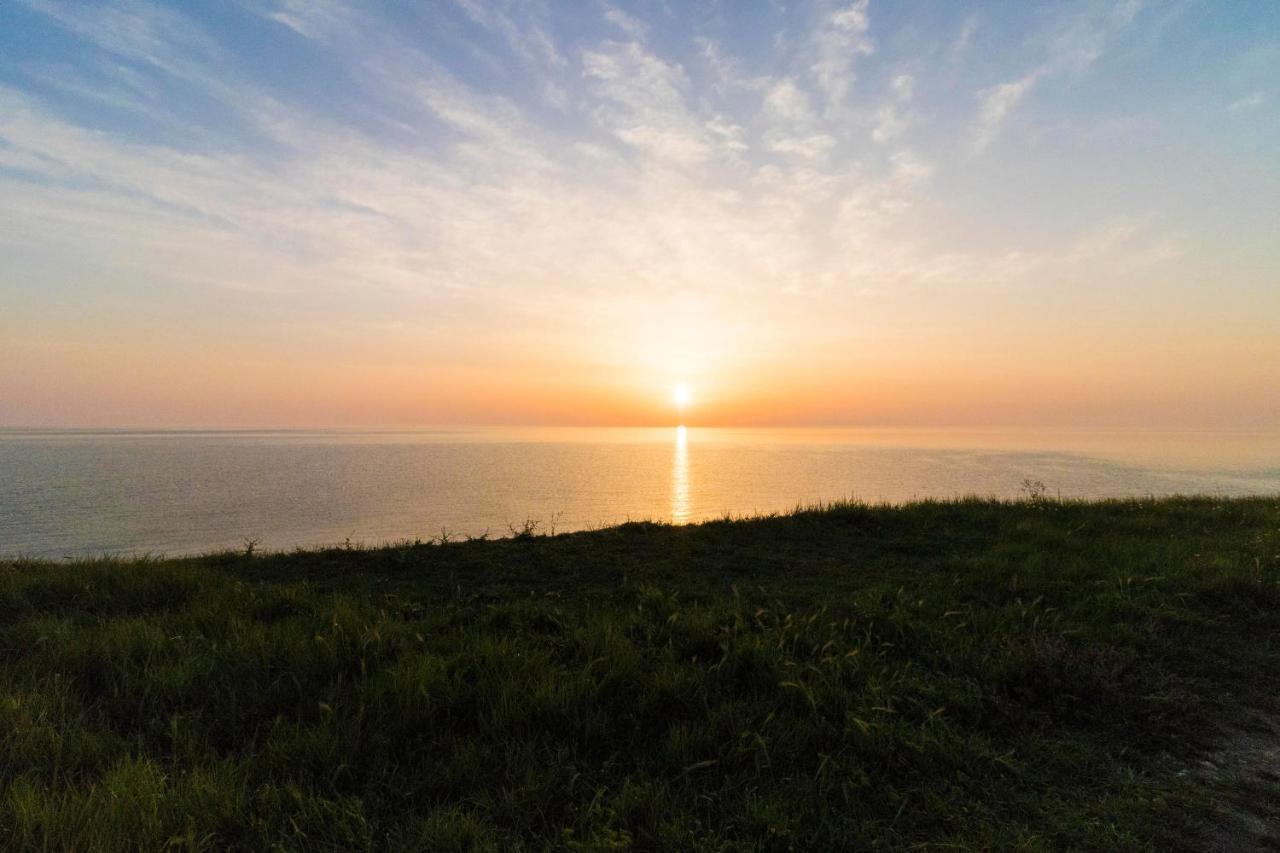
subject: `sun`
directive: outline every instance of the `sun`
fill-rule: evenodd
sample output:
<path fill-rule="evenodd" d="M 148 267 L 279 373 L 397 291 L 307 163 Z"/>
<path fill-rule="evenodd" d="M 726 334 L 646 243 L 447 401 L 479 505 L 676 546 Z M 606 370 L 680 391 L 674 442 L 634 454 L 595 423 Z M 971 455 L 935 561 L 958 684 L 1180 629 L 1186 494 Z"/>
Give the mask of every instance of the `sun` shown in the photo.
<path fill-rule="evenodd" d="M 682 411 L 689 406 L 692 398 L 691 390 L 687 384 L 678 384 L 673 387 L 672 397 L 677 408 Z"/>

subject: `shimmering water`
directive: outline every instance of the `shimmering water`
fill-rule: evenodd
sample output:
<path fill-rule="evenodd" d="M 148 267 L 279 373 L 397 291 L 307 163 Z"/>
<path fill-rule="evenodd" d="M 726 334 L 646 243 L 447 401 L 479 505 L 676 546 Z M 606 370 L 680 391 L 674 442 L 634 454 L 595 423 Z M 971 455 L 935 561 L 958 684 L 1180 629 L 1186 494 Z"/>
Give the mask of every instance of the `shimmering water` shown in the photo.
<path fill-rule="evenodd" d="M 641 519 L 683 521 L 788 510 L 798 505 L 851 497 L 879 503 L 977 494 L 1017 498 L 1027 480 L 1043 482 L 1050 496 L 1091 497 L 1198 493 L 1218 495 L 1280 494 L 1280 433 L 1069 433 L 831 430 L 667 429 L 563 429 L 385 432 L 96 432 L 0 430 L 0 553 L 51 556 L 146 552 L 175 554 L 243 547 L 247 539 L 271 549 L 352 541 L 368 544 L 441 535 L 505 535 L 532 519 L 544 529 L 571 530 Z"/>

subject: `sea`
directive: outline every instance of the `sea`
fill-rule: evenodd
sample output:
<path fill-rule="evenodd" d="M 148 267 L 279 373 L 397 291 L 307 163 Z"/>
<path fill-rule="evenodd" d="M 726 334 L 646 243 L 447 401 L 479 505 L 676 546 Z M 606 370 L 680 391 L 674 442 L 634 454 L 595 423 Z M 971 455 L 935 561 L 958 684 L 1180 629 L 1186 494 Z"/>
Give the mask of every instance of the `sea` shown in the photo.
<path fill-rule="evenodd" d="M 975 496 L 1005 498 L 1107 498 L 1193 494 L 1217 496 L 1280 495 L 1280 431 L 1204 432 L 667 428 L 492 428 L 397 431 L 189 431 L 0 430 L 0 555 L 54 558 L 105 555 L 188 555 L 251 546 L 258 550 L 506 536 L 527 529 L 540 533 L 567 532 L 643 520 L 684 524 L 719 518 L 755 516 L 850 499 L 876 504 Z"/>

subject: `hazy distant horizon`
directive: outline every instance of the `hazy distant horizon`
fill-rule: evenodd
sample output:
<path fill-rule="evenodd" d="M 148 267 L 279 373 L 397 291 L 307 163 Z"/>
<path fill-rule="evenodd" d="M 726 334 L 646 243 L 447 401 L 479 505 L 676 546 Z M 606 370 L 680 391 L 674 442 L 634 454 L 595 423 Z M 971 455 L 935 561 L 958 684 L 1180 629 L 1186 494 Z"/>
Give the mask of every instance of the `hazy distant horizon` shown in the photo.
<path fill-rule="evenodd" d="M 951 451 L 994 450 L 1023 453 L 1067 453 L 1107 459 L 1124 464 L 1280 471 L 1280 428 L 1201 428 L 980 426 L 783 425 L 731 426 L 668 423 L 648 426 L 453 424 L 406 426 L 296 427 L 0 427 L 0 442 L 21 443 L 25 438 L 71 439 L 114 438 L 243 438 L 266 437 L 385 441 L 487 443 L 602 443 L 628 445 L 681 442 L 758 445 L 762 442 L 789 446 L 814 445 L 915 448 Z"/>
<path fill-rule="evenodd" d="M 300 423 L 292 424 L 236 423 L 173 423 L 162 421 L 151 423 L 0 423 L 0 431 L 135 432 L 392 432 L 526 429 L 530 430 L 657 429 L 684 426 L 691 428 L 737 430 L 821 430 L 995 433 L 1011 432 L 1072 433 L 1246 433 L 1267 434 L 1280 431 L 1280 422 L 1216 424 L 1212 423 L 1128 422 L 1123 421 L 1086 423 L 1011 422 L 1007 423 L 959 422 L 943 423 L 814 422 L 761 421 L 720 423 L 697 420 L 656 419 L 645 423 L 551 421 L 537 422 L 490 422 L 439 421 L 431 423 Z"/>

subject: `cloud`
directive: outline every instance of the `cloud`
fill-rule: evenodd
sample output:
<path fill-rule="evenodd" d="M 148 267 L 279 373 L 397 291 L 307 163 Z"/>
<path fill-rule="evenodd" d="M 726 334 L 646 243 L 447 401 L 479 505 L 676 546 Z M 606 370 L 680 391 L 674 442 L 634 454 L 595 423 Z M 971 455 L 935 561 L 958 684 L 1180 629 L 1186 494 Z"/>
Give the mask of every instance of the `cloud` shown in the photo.
<path fill-rule="evenodd" d="M 197 87 L 218 100 L 227 101 L 233 97 L 232 86 L 213 70 L 226 65 L 226 53 L 220 44 L 205 33 L 180 12 L 144 3 L 117 3 L 53 2 L 49 0 L 18 0 L 30 9 L 43 15 L 79 39 L 108 53 Z"/>
<path fill-rule="evenodd" d="M 915 79 L 913 75 L 909 74 L 899 74 L 894 77 L 891 82 L 891 88 L 897 99 L 902 102 L 909 101 L 913 96 L 915 85 Z"/>
<path fill-rule="evenodd" d="M 478 0 L 455 0 L 470 20 L 483 27 L 499 34 L 514 53 L 527 63 L 555 68 L 567 65 L 567 61 L 546 31 L 543 25 L 531 11 L 539 7 L 532 3 L 522 3 L 509 6 L 499 3 L 483 3 Z M 519 10 L 523 12 L 518 22 L 508 9 Z"/>
<path fill-rule="evenodd" d="M 683 93 L 690 85 L 681 66 L 666 63 L 637 43 L 608 42 L 596 50 L 583 53 L 583 75 L 594 84 L 596 93 L 604 102 L 595 109 L 596 119 L 624 142 L 666 162 L 689 166 L 705 161 L 715 154 L 715 146 L 704 124 L 697 119 L 688 107 Z"/>
<path fill-rule="evenodd" d="M 890 87 L 892 93 L 890 101 L 879 108 L 875 114 L 872 135 L 873 140 L 879 143 L 885 143 L 904 133 L 911 123 L 911 116 L 904 110 L 914 95 L 915 79 L 912 74 L 898 74 L 891 80 Z"/>
<path fill-rule="evenodd" d="M 1088 264 L 1099 263 L 1106 265 L 1115 273 L 1128 274 L 1178 258 L 1187 252 L 1184 241 L 1179 235 L 1157 232 L 1158 217 L 1149 213 L 1144 215 L 1114 217 L 1102 223 L 1093 231 L 1075 240 L 1059 258 L 1064 267 L 1075 268 Z"/>
<path fill-rule="evenodd" d="M 814 120 L 814 114 L 810 105 L 808 95 L 797 86 L 794 81 L 788 79 L 778 82 L 769 89 L 764 98 L 763 104 L 765 112 L 772 120 L 791 123 L 808 123 Z"/>
<path fill-rule="evenodd" d="M 779 153 L 799 156 L 804 158 L 815 159 L 826 156 L 836 144 L 836 140 L 828 134 L 816 134 L 808 137 L 787 137 L 771 139 L 767 143 L 768 149 Z"/>
<path fill-rule="evenodd" d="M 85 101 L 94 102 L 132 114 L 141 114 L 158 123 L 170 122 L 167 112 L 160 108 L 160 89 L 152 80 L 117 61 L 106 60 L 86 62 L 87 67 L 82 69 L 67 63 L 31 63 L 22 68 L 22 76 L 27 80 Z"/>
<path fill-rule="evenodd" d="M 819 86 L 826 95 L 828 112 L 835 112 L 842 108 L 854 82 L 854 65 L 856 57 L 873 54 L 875 45 L 868 34 L 870 26 L 868 10 L 870 0 L 857 1 L 835 9 L 825 14 L 813 37 L 814 47 L 817 57 L 810 69 Z"/>
<path fill-rule="evenodd" d="M 953 60 L 968 51 L 974 36 L 979 28 L 979 16 L 971 14 L 964 19 L 960 29 L 950 47 L 949 52 Z"/>
<path fill-rule="evenodd" d="M 269 6 L 250 1 L 244 4 L 251 11 L 290 29 L 304 38 L 323 43 L 330 42 L 334 37 L 347 33 L 354 20 L 353 12 L 344 4 L 335 0 L 281 0 L 277 3 Z"/>
<path fill-rule="evenodd" d="M 718 114 L 706 121 L 705 126 L 707 130 L 720 139 L 723 147 L 731 152 L 737 153 L 749 150 L 750 146 L 745 140 L 745 131 L 741 125 L 734 123 L 724 116 Z"/>
<path fill-rule="evenodd" d="M 889 159 L 892 166 L 892 177 L 897 180 L 908 183 L 912 183 L 926 180 L 934 174 L 936 168 L 934 164 L 923 161 L 912 152 L 905 150 L 894 153 Z"/>
<path fill-rule="evenodd" d="M 1263 92 L 1259 90 L 1250 93 L 1230 102 L 1227 107 L 1228 111 L 1235 112 L 1250 110 L 1262 105 L 1265 100 L 1265 96 Z"/>
<path fill-rule="evenodd" d="M 987 148 L 1008 116 L 1025 98 L 1044 77 L 1047 72 L 1041 67 L 1016 80 L 1003 83 L 979 93 L 981 103 L 971 149 L 976 153 L 980 153 Z"/>
<path fill-rule="evenodd" d="M 613 5 L 606 5 L 604 15 L 605 19 L 611 24 L 633 39 L 643 41 L 647 36 L 649 28 L 647 24 Z"/>
<path fill-rule="evenodd" d="M 761 90 L 769 88 L 773 82 L 768 75 L 751 75 L 743 71 L 741 62 L 727 55 L 719 43 L 704 36 L 699 36 L 694 38 L 694 43 L 703 59 L 711 69 L 714 79 L 714 88 L 721 92 L 731 88 L 739 88 L 749 90 Z"/>
<path fill-rule="evenodd" d="M 1102 54 L 1109 40 L 1134 21 L 1142 6 L 1142 0 L 1124 0 L 1115 4 L 1090 6 L 1081 11 L 1060 16 L 1038 37 L 1044 44 L 1045 59 L 1037 66 L 1015 78 L 978 91 L 979 108 L 972 134 L 970 152 L 976 155 L 987 149 L 1008 118 L 1036 87 L 1048 79 L 1082 73 L 1095 63 Z"/>

